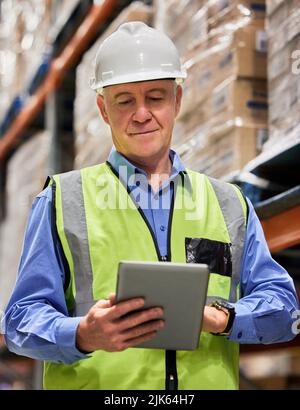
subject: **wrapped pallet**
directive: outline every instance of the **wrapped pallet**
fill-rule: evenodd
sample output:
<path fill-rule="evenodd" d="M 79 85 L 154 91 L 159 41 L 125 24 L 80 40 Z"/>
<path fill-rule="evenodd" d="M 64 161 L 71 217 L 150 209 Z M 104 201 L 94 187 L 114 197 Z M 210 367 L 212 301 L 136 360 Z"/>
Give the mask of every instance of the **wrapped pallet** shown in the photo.
<path fill-rule="evenodd" d="M 243 166 L 260 153 L 262 142 L 266 139 L 267 128 L 261 128 L 238 125 L 232 122 L 228 122 L 223 125 L 210 130 L 208 129 L 199 129 L 193 134 L 185 145 L 181 145 L 181 151 L 178 149 L 185 163 L 188 167 L 204 173 L 219 178 L 230 175 L 240 170 Z"/>
<path fill-rule="evenodd" d="M 10 295 L 15 282 L 19 264 L 26 224 L 29 212 L 33 199 L 42 189 L 48 174 L 48 158 L 50 147 L 50 136 L 46 131 L 38 134 L 22 145 L 9 161 L 7 173 L 6 192 L 6 215 L 0 226 L 0 311 L 4 309 Z"/>
<path fill-rule="evenodd" d="M 183 57 L 194 48 L 200 44 L 206 46 L 206 40 L 219 33 L 224 33 L 224 28 L 227 32 L 234 31 L 238 28 L 251 24 L 259 28 L 264 29 L 265 21 L 265 0 L 258 0 L 255 2 L 248 0 L 168 0 L 164 1 L 154 0 L 154 23 L 155 27 L 165 32 L 175 43 L 180 53 Z"/>
<path fill-rule="evenodd" d="M 136 0 L 120 13 L 120 14 L 111 24 L 103 34 L 85 54 L 80 65 L 77 68 L 76 82 L 75 117 L 76 147 L 75 168 L 78 169 L 105 161 L 112 146 L 112 141 L 109 127 L 102 119 L 96 104 L 96 98 L 95 93 L 89 88 L 89 80 L 93 74 L 95 56 L 98 49 L 103 40 L 119 27 L 122 23 L 130 21 L 142 21 L 150 25 L 152 17 L 152 8 Z"/>
<path fill-rule="evenodd" d="M 300 64 L 300 0 L 295 0 L 279 1 L 274 2 L 272 1 L 267 1 L 268 10 L 267 23 L 268 42 L 269 46 L 268 63 L 269 107 L 270 105 L 269 120 L 269 139 L 264 146 L 264 150 L 283 148 L 295 139 L 299 141 L 300 105 L 300 85 L 299 87 Z"/>
<path fill-rule="evenodd" d="M 173 146 L 181 155 L 187 166 L 216 177 L 221 177 L 240 169 L 260 152 L 262 144 L 267 137 L 268 111 L 267 78 L 267 45 L 265 29 L 265 1 L 235 0 L 168 0 L 162 6 L 162 2 L 156 2 L 156 26 L 166 31 L 179 49 L 188 74 L 187 78 L 183 86 L 183 95 L 182 108 L 176 123 L 173 136 Z M 195 35 L 193 27 L 197 27 L 199 35 Z M 185 8 L 189 11 L 183 14 Z"/>
<path fill-rule="evenodd" d="M 8 108 L 17 95 L 25 97 L 28 89 L 38 69 L 42 67 L 47 63 L 49 50 L 52 42 L 58 32 L 66 22 L 76 3 L 69 0 L 2 0 L 0 3 L 1 8 L 0 17 L 0 122 L 6 113 Z"/>

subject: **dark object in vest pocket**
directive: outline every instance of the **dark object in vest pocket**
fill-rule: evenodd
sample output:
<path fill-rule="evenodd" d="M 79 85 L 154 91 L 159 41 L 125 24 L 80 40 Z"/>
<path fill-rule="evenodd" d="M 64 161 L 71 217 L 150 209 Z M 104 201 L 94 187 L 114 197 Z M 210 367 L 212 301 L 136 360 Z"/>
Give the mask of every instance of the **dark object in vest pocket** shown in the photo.
<path fill-rule="evenodd" d="M 197 263 L 208 264 L 210 272 L 215 273 L 222 275 L 231 277 L 232 275 L 231 243 L 225 243 L 204 238 L 185 238 L 186 262 L 189 263 Z"/>

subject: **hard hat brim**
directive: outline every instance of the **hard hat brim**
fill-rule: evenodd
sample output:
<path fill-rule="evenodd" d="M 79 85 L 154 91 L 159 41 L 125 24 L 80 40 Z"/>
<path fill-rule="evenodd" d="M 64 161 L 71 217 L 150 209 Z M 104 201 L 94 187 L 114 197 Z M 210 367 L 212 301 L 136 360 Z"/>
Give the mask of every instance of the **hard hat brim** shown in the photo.
<path fill-rule="evenodd" d="M 94 78 L 91 83 L 91 88 L 96 91 L 105 87 L 119 84 L 123 84 L 136 82 L 156 80 L 164 79 L 168 79 L 181 80 L 182 83 L 187 76 L 186 72 L 164 72 L 160 71 L 158 72 L 153 72 L 149 73 L 145 72 L 140 73 L 136 73 L 133 75 L 129 75 L 119 76 L 116 78 L 107 79 L 106 81 L 96 82 Z"/>

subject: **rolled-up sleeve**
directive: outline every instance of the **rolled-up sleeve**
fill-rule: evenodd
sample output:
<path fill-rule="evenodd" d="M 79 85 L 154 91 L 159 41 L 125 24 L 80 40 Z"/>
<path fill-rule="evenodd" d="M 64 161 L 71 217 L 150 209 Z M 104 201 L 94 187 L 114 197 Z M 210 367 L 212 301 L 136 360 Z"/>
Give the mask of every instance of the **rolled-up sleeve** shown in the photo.
<path fill-rule="evenodd" d="M 17 281 L 4 315 L 1 327 L 9 350 L 17 354 L 48 361 L 69 364 L 87 357 L 76 348 L 76 331 L 81 317 L 69 317 L 64 294 L 64 281 L 65 277 L 62 259 L 62 251 L 59 243 L 53 232 L 52 217 L 52 189 L 49 187 L 36 197 L 32 207 L 27 225 Z"/>
<path fill-rule="evenodd" d="M 269 251 L 260 222 L 250 201 L 248 201 L 249 207 L 249 212 L 247 230 L 241 270 L 241 298 L 238 302 L 234 304 L 236 315 L 229 340 L 241 343 L 249 343 L 253 344 L 260 343 L 267 344 L 288 341 L 296 337 L 292 330 L 293 320 L 293 312 L 298 309 L 298 301 L 293 281 L 285 269 L 274 260 Z"/>

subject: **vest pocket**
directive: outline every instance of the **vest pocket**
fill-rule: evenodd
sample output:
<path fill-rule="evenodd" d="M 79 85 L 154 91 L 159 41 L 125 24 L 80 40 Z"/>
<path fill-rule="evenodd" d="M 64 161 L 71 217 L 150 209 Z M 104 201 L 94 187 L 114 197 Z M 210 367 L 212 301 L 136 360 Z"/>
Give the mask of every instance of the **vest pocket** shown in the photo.
<path fill-rule="evenodd" d="M 210 271 L 224 276 L 232 277 L 232 268 L 231 245 L 230 243 L 225 243 L 208 239 L 202 238 L 185 238 L 185 242 L 186 260 L 187 263 L 199 263 L 208 264 Z"/>

